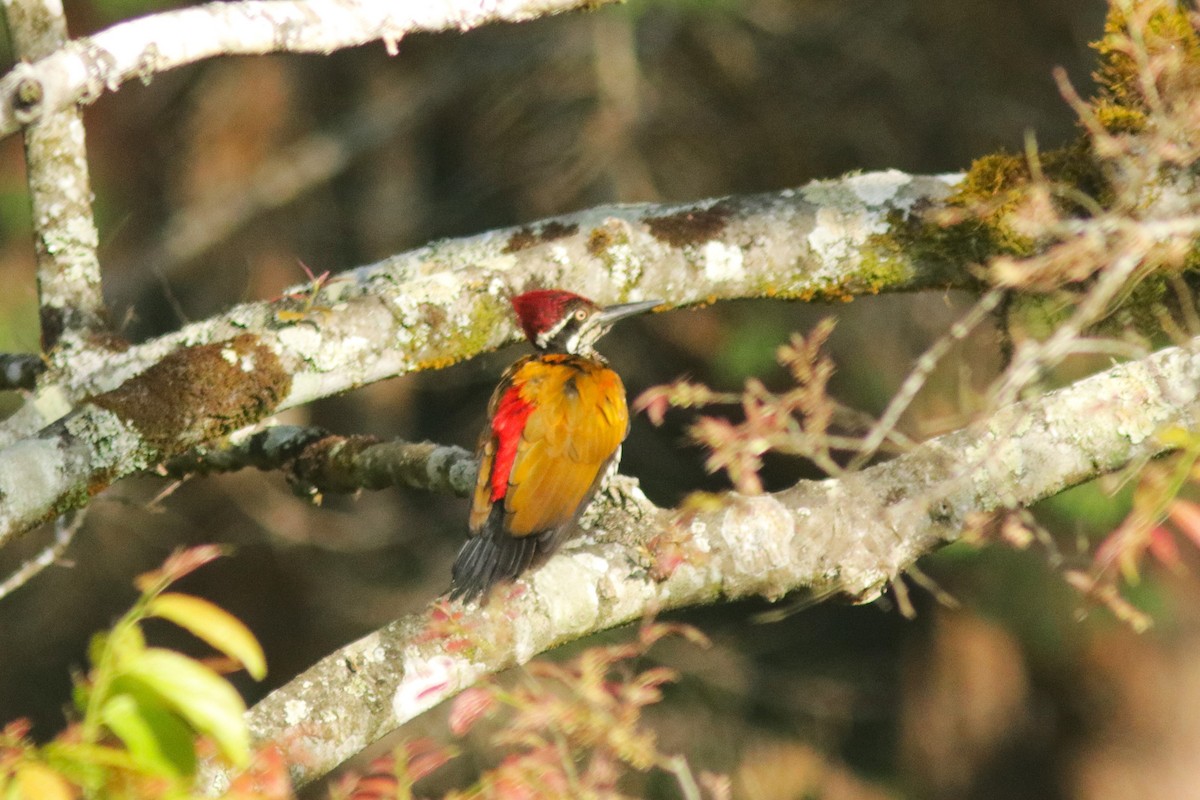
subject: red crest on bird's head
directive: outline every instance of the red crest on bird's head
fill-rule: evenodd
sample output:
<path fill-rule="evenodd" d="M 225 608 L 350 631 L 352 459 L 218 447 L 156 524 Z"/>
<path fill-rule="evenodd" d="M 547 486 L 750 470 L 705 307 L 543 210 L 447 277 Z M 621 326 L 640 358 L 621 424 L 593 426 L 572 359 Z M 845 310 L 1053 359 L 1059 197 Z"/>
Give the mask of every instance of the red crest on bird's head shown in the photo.
<path fill-rule="evenodd" d="M 597 308 L 593 302 L 577 294 L 568 291 L 547 289 L 530 291 L 513 297 L 511 302 L 520 323 L 528 339 L 532 342 L 537 342 L 539 335 L 553 329 L 570 311 L 583 305 L 592 309 Z"/>

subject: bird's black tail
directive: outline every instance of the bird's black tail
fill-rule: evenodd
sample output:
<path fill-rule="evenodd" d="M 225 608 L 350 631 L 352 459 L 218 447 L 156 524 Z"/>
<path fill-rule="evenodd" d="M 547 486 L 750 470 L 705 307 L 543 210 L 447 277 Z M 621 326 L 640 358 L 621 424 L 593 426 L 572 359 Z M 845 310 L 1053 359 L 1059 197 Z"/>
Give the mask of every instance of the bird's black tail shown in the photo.
<path fill-rule="evenodd" d="M 546 542 L 545 535 L 514 537 L 503 531 L 500 523 L 503 512 L 503 503 L 497 503 L 479 533 L 466 541 L 458 553 L 452 569 L 451 599 L 461 598 L 468 600 L 488 593 L 496 584 L 513 580 L 531 566 Z"/>

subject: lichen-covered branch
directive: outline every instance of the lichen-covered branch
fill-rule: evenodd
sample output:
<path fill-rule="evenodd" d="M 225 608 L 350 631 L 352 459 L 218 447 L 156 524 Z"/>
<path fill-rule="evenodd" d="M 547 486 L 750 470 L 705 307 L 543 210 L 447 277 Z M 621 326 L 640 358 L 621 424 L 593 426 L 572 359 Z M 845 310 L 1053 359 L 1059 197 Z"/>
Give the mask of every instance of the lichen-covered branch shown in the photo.
<path fill-rule="evenodd" d="M 222 342 L 179 349 L 117 388 L 95 396 L 47 428 L 0 451 L 0 545 L 34 525 L 86 504 L 91 496 L 121 476 L 131 474 L 202 443 L 225 435 L 272 414 L 291 386 L 291 377 L 282 367 L 277 357 L 251 334 L 244 334 Z"/>
<path fill-rule="evenodd" d="M 246 304 L 119 353 L 81 354 L 57 383 L 45 386 L 33 404 L 0 426 L 0 443 L 32 434 L 83 397 L 112 389 L 181 346 L 222 341 L 247 331 L 255 334 L 280 357 L 295 379 L 282 407 L 291 407 L 400 374 L 444 366 L 517 340 L 508 297 L 534 286 L 565 286 L 603 303 L 662 296 L 676 307 L 742 297 L 845 299 L 858 294 L 975 285 L 967 270 L 905 249 L 889 234 L 896 219 L 902 224 L 916 208 L 938 208 L 952 189 L 954 178 L 914 176 L 891 171 L 818 182 L 772 194 L 704 200 L 686 204 L 604 206 L 523 226 L 433 243 L 379 263 L 342 273 L 319 285 L 298 285 L 279 300 Z"/>
<path fill-rule="evenodd" d="M 320 428 L 280 425 L 210 446 L 202 446 L 171 460 L 164 465 L 164 474 L 174 477 L 234 471 L 248 467 L 281 471 L 301 494 L 312 496 L 403 486 L 429 491 L 443 491 L 465 496 L 473 486 L 478 464 L 473 454 L 459 447 L 426 442 L 382 441 L 370 436 L 340 436 Z"/>
<path fill-rule="evenodd" d="M 381 40 L 395 54 L 402 38 L 417 31 L 466 30 L 493 21 L 521 21 L 581 8 L 591 8 L 612 0 L 491 0 L 485 3 L 456 0 L 243 0 L 236 2 L 215 2 L 126 21 L 89 37 L 74 40 L 50 53 L 38 53 L 36 62 L 19 64 L 0 81 L 0 136 L 78 103 L 93 101 L 105 91 L 114 91 L 131 78 L 147 80 L 159 73 L 214 56 L 263 54 L 275 52 L 324 53 Z"/>
<path fill-rule="evenodd" d="M 1200 352 L 1176 347 L 1115 367 L 1056 392 L 1003 409 L 978 425 L 934 439 L 887 463 L 836 479 L 802 483 L 778 494 L 727 497 L 720 508 L 670 514 L 651 505 L 628 478 L 617 479 L 617 490 L 604 493 L 585 519 L 594 532 L 581 546 L 569 548 L 508 591 L 498 590 L 485 608 L 439 601 L 333 653 L 256 705 L 248 716 L 256 738 L 281 744 L 299 782 L 312 781 L 378 738 L 484 676 L 528 660 L 558 644 L 639 618 L 648 612 L 756 595 L 774 599 L 800 587 L 872 599 L 919 556 L 958 536 L 969 513 L 1022 506 L 1166 448 L 1155 434 L 1172 425 L 1193 425 L 1200 414 Z"/>
<path fill-rule="evenodd" d="M 91 192 L 82 115 L 77 108 L 65 106 L 45 112 L 25 132 L 25 152 L 34 231 L 43 352 L 52 350 L 65 330 L 82 334 L 102 327 L 105 317 L 97 252 L 98 235 L 91 209 Z M 68 40 L 61 0 L 4 0 L 4 10 L 14 54 L 18 60 L 37 60 L 52 54 Z"/>
<path fill-rule="evenodd" d="M 887 234 L 893 219 L 905 219 L 915 206 L 935 206 L 949 194 L 952 178 L 910 176 L 891 171 L 810 184 L 798 190 L 669 206 L 646 205 L 606 206 L 525 226 L 441 242 L 292 291 L 277 301 L 248 304 L 121 352 L 85 348 L 0 429 L 0 441 L 13 443 L 0 453 L 0 542 L 56 513 L 82 504 L 113 481 L 278 411 L 406 372 L 442 367 L 517 339 L 508 298 L 533 286 L 564 285 L 604 303 L 656 296 L 679 306 L 737 297 L 845 298 L 859 293 L 970 285 L 966 272 L 904 251 Z M 129 388 L 162 384 L 134 376 L 166 376 L 204 364 L 219 367 L 229 342 L 248 342 L 274 366 L 264 372 L 228 370 L 215 385 L 202 369 L 195 373 L 196 389 L 186 381 L 167 380 L 168 389 L 130 396 Z M 270 387 L 271 403 L 237 407 L 236 398 L 256 398 L 264 383 Z M 25 479 L 30 452 L 39 453 L 37 493 Z M 66 425 L 92 420 L 73 433 L 54 421 L 66 414 Z M 114 428 L 105 408 L 126 422 Z"/>

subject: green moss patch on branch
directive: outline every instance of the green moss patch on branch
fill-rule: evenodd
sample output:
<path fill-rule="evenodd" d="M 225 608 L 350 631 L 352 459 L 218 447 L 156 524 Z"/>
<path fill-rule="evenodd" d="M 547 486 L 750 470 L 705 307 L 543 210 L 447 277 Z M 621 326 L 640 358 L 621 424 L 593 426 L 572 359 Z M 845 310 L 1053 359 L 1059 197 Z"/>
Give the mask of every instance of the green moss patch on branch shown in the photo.
<path fill-rule="evenodd" d="M 1135 28 L 1147 54 L 1173 52 L 1181 57 L 1183 68 L 1172 76 L 1177 88 L 1200 89 L 1200 41 L 1193 16 L 1182 4 L 1159 2 L 1129 5 L 1129 14 L 1117 2 L 1110 5 L 1103 37 L 1090 45 L 1099 55 L 1099 67 L 1092 75 L 1101 89 L 1092 104 L 1098 119 L 1109 133 L 1139 133 L 1146 127 L 1148 107 L 1142 69 L 1128 42 L 1129 31 Z M 1156 91 L 1163 90 L 1163 86 L 1155 86 Z"/>
<path fill-rule="evenodd" d="M 1023 232 L 1015 222 L 1014 213 L 1029 200 L 1034 174 L 1027 156 L 999 151 L 976 159 L 940 212 L 933 214 L 919 207 L 907 214 L 893 212 L 889 232 L 876 240 L 885 251 L 890 247 L 909 254 L 913 259 L 960 268 L 984 264 L 994 256 L 1028 257 L 1038 252 L 1044 244 Z M 1037 154 L 1037 167 L 1043 177 L 1053 185 L 1070 188 L 1057 199 L 1067 213 L 1081 213 L 1082 207 L 1070 197 L 1084 194 L 1102 205 L 1111 199 L 1111 190 L 1088 137 L 1082 135 L 1067 146 Z"/>
<path fill-rule="evenodd" d="M 1191 194 L 1185 173 L 1191 161 L 1193 127 L 1182 123 L 1184 108 L 1200 90 L 1200 40 L 1195 13 L 1167 0 L 1145 0 L 1139 3 L 1111 5 L 1102 38 L 1091 45 L 1099 54 L 1095 93 L 1089 101 L 1080 100 L 1062 77 L 1064 94 L 1080 116 L 1080 135 L 1062 147 L 1031 153 L 996 152 L 976 159 L 942 209 L 892 213 L 889 231 L 876 238 L 880 250 L 897 249 L 915 258 L 961 270 L 1000 259 L 1009 262 L 1039 258 L 1072 236 L 1064 221 L 1096 219 L 1108 213 L 1120 218 L 1155 219 L 1170 210 L 1157 204 L 1158 195 Z M 1061 288 L 1084 287 L 1092 272 L 1069 269 L 1048 259 L 1043 268 L 1014 283 L 993 274 L 992 279 L 1021 290 L 1052 291 Z M 1190 257 L 1165 261 L 1152 258 L 1135 274 L 1136 282 L 1193 269 L 1200 260 L 1193 248 Z M 1124 292 L 1123 300 L 1130 302 L 1161 296 L 1162 292 Z"/>

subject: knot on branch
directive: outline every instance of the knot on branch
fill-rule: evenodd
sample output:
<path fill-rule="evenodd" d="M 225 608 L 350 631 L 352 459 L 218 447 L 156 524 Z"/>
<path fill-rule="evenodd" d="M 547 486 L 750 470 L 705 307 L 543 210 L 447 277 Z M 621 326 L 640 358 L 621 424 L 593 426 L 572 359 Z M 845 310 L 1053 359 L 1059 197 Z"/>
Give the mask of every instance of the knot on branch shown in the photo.
<path fill-rule="evenodd" d="M 0 389 L 21 389 L 32 390 L 35 386 L 37 377 L 45 371 L 47 365 L 40 355 L 32 354 L 0 354 Z"/>
<path fill-rule="evenodd" d="M 12 96 L 12 109 L 14 118 L 22 125 L 28 125 L 40 119 L 42 115 L 45 92 L 42 82 L 34 76 L 32 66 L 23 62 L 14 68 L 15 87 Z"/>

